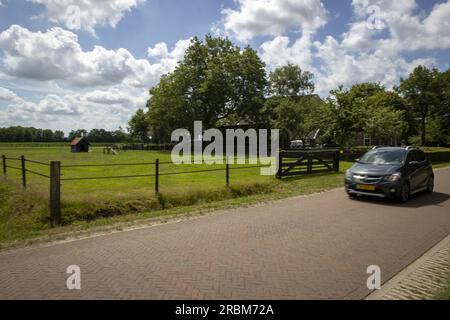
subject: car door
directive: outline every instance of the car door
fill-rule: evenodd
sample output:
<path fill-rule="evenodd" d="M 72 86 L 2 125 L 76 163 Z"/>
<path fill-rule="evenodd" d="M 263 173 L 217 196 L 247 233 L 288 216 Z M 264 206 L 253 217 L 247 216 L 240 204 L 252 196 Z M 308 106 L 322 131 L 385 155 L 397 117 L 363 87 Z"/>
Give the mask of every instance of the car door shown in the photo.
<path fill-rule="evenodd" d="M 418 188 L 424 187 L 427 185 L 428 179 L 429 164 L 427 160 L 424 152 L 420 150 L 418 150 L 417 152 L 416 150 L 417 156 L 417 161 L 419 162 L 419 166 L 417 174 L 418 178 Z"/>
<path fill-rule="evenodd" d="M 418 156 L 417 151 L 413 150 L 411 150 L 408 154 L 406 163 L 407 173 L 409 177 L 411 191 L 415 190 L 419 187 L 420 183 L 420 166 L 418 162 Z"/>

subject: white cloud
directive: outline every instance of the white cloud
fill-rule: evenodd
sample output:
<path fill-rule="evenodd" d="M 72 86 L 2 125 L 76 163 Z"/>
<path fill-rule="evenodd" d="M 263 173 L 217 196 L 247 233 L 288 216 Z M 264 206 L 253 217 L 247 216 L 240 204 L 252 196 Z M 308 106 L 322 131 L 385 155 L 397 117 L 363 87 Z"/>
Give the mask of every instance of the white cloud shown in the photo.
<path fill-rule="evenodd" d="M 354 9 L 354 13 L 360 18 L 366 18 L 368 13 L 367 9 L 371 6 L 374 5 L 379 7 L 384 18 L 400 16 L 406 14 L 411 14 L 413 10 L 417 7 L 416 0 L 399 0 L 395 1 L 389 0 L 352 0 L 352 5 Z"/>
<path fill-rule="evenodd" d="M 313 59 L 311 51 L 311 35 L 306 33 L 295 41 L 290 47 L 289 44 L 289 38 L 285 36 L 279 36 L 270 41 L 264 42 L 261 46 L 261 58 L 271 70 L 272 69 L 281 66 L 289 62 L 296 64 L 305 69 L 311 69 Z"/>
<path fill-rule="evenodd" d="M 435 61 L 432 59 L 416 59 L 410 62 L 398 55 L 391 55 L 387 54 L 381 50 L 377 50 L 369 52 L 359 51 L 353 51 L 329 35 L 323 43 L 315 42 L 315 47 L 317 51 L 317 57 L 321 63 L 321 68 L 317 78 L 317 90 L 320 94 L 325 95 L 332 89 L 336 88 L 340 85 L 349 86 L 359 82 L 380 82 L 387 87 L 391 87 L 398 83 L 400 77 L 405 75 L 412 71 L 413 68 L 420 64 L 427 65 L 432 65 Z"/>
<path fill-rule="evenodd" d="M 435 49 L 443 49 L 450 48 L 450 1 L 447 2 L 435 5 L 428 17 L 422 20 L 416 16 L 405 16 L 398 20 L 394 20 L 390 22 L 391 31 L 394 39 L 400 43 L 403 50 L 413 50 L 426 49 L 430 50 Z"/>
<path fill-rule="evenodd" d="M 344 36 L 347 45 L 352 45 L 356 48 L 373 47 L 381 47 L 385 50 L 392 52 L 443 49 L 450 48 L 450 1 L 438 4 L 433 7 L 429 15 L 425 17 L 423 13 L 414 14 L 419 8 L 415 0 L 401 0 L 397 1 L 383 0 L 353 0 L 352 4 L 353 6 L 357 21 L 352 24 L 349 31 Z M 389 33 L 389 38 L 378 39 L 374 36 L 379 33 L 364 27 L 371 13 L 366 10 L 371 6 L 377 6 L 379 9 L 379 18 Z"/>
<path fill-rule="evenodd" d="M 7 112 L 0 112 L 0 126 L 19 125 L 28 126 L 43 127 L 53 129 L 63 129 L 67 130 L 77 128 L 83 128 L 87 129 L 98 128 L 115 129 L 126 124 L 133 112 L 139 107 L 143 107 L 148 97 L 148 93 L 136 90 L 131 92 L 128 88 L 121 87 L 119 88 L 111 88 L 105 91 L 100 90 L 84 93 L 72 93 L 64 95 L 49 94 L 36 102 L 21 99 L 17 99 L 10 101 L 3 107 Z"/>
<path fill-rule="evenodd" d="M 11 90 L 0 88 L 0 106 L 9 110 L 0 117 L 0 126 L 15 124 L 42 126 L 64 129 L 79 127 L 90 128 L 98 127 L 113 128 L 125 124 L 136 108 L 144 108 L 148 95 L 148 89 L 157 83 L 162 75 L 173 70 L 189 45 L 190 40 L 181 40 L 176 43 L 171 51 L 156 53 L 155 48 L 149 49 L 153 63 L 146 59 L 137 59 L 126 49 L 109 50 L 97 45 L 90 51 L 83 51 L 75 34 L 69 31 L 56 27 L 43 32 L 33 32 L 20 26 L 14 25 L 0 33 L 0 61 L 8 82 L 15 83 L 15 87 L 22 88 L 29 92 L 34 83 L 48 94 L 36 102 L 18 98 Z M 160 44 L 155 47 L 167 48 L 167 44 Z"/>
<path fill-rule="evenodd" d="M 17 95 L 13 92 L 10 90 L 6 88 L 0 87 L 0 101 L 14 101 L 18 99 Z"/>
<path fill-rule="evenodd" d="M 377 45 L 376 41 L 373 41 L 373 37 L 381 32 L 380 30 L 372 29 L 368 28 L 366 21 L 359 21 L 350 25 L 349 30 L 343 34 L 343 39 L 342 43 L 345 47 L 357 50 L 361 50 L 365 51 L 366 50 L 373 49 Z"/>
<path fill-rule="evenodd" d="M 173 70 L 189 44 L 189 40 L 182 40 L 177 42 L 172 52 L 163 52 L 164 56 L 158 56 L 159 60 L 152 65 L 147 59 L 137 59 L 126 49 L 109 50 L 97 45 L 92 51 L 83 51 L 78 42 L 78 37 L 72 32 L 56 27 L 43 32 L 32 32 L 20 26 L 14 25 L 0 33 L 0 47 L 3 51 L 2 63 L 7 74 L 19 78 L 32 79 L 41 81 L 58 80 L 64 80 L 67 85 L 82 88 L 101 86 L 109 86 L 123 83 L 132 86 L 144 88 L 156 84 L 161 75 Z M 167 48 L 166 44 L 158 44 L 159 48 Z M 158 48 L 153 48 L 148 51 L 154 54 Z"/>
<path fill-rule="evenodd" d="M 191 39 L 187 39 L 183 40 L 179 40 L 175 45 L 172 51 L 169 51 L 166 43 L 162 42 L 157 44 L 152 48 L 148 48 L 148 56 L 152 59 L 158 60 L 161 65 L 165 67 L 169 71 L 174 70 L 179 61 L 183 59 L 185 53 L 191 43 Z"/>
<path fill-rule="evenodd" d="M 115 104 L 125 104 L 132 105 L 134 104 L 133 100 L 135 100 L 131 96 L 124 91 L 117 87 L 113 87 L 106 90 L 97 90 L 89 92 L 84 95 L 84 99 L 89 102 L 94 102 L 94 103 L 110 105 Z"/>
<path fill-rule="evenodd" d="M 39 112 L 43 114 L 52 115 L 80 115 L 84 108 L 71 96 L 61 97 L 57 95 L 49 94 L 36 105 L 35 111 Z"/>
<path fill-rule="evenodd" d="M 46 10 L 45 16 L 51 21 L 65 26 L 70 29 L 82 29 L 94 34 L 96 26 L 108 26 L 115 27 L 124 16 L 126 12 L 130 11 L 141 3 L 145 2 L 145 0 L 85 0 L 81 1 L 77 0 L 28 0 L 30 1 L 44 5 Z"/>
<path fill-rule="evenodd" d="M 319 0 L 235 0 L 238 8 L 223 10 L 222 30 L 244 42 L 256 36 L 271 36 L 271 39 L 261 44 L 260 53 L 269 70 L 289 62 L 298 64 L 302 69 L 312 71 L 315 75 L 317 92 L 323 95 L 340 85 L 349 86 L 358 82 L 367 81 L 380 82 L 389 87 L 398 82 L 399 77 L 407 75 L 418 64 L 432 65 L 436 62 L 425 54 L 421 59 L 407 59 L 404 54 L 410 52 L 450 48 L 450 1 L 436 4 L 428 15 L 421 11 L 415 0 L 352 0 L 354 16 L 345 32 L 338 36 L 330 36 L 320 41 L 315 41 L 315 31 L 327 22 L 327 11 Z M 0 34 L 0 80 L 14 85 L 5 85 L 10 89 L 0 88 L 0 107 L 8 112 L 0 112 L 0 125 L 18 124 L 54 128 L 98 127 L 115 128 L 126 123 L 136 108 L 145 106 L 148 95 L 147 89 L 157 83 L 162 75 L 173 70 L 189 45 L 189 39 L 179 41 L 171 48 L 165 43 L 158 43 L 147 51 L 148 59 L 137 59 L 125 48 L 110 50 L 99 45 L 88 51 L 81 47 L 76 34 L 58 27 L 41 32 L 34 32 L 19 26 L 12 26 Z M 81 4 L 83 14 L 94 17 L 83 28 L 92 32 L 97 25 L 116 25 L 126 11 L 136 6 L 140 1 L 98 1 L 84 0 Z M 64 13 L 57 13 L 55 8 L 75 2 L 64 0 L 32 0 L 46 5 L 49 18 L 58 23 L 64 23 Z M 374 30 L 367 27 L 367 20 L 370 13 L 366 9 L 371 5 L 378 5 L 385 30 Z M 19 97 L 13 92 L 16 88 L 28 90 L 35 84 L 39 84 L 39 90 L 46 94 L 35 101 Z M 105 16 L 95 10 L 104 6 L 118 15 Z M 286 37 L 286 31 L 295 31 L 296 38 Z"/>
<path fill-rule="evenodd" d="M 327 13 L 323 5 L 320 0 L 236 0 L 238 7 L 236 10 L 230 9 L 224 9 L 222 13 L 224 17 L 224 25 L 225 31 L 232 34 L 240 41 L 247 41 L 254 37 L 259 35 L 278 36 L 283 34 L 287 29 L 294 28 L 301 31 L 312 32 L 326 23 L 327 19 Z"/>
<path fill-rule="evenodd" d="M 383 0 L 353 0 L 354 18 L 350 24 L 348 30 L 342 34 L 341 40 L 337 37 L 329 36 L 323 41 L 312 41 L 314 33 L 304 33 L 294 41 L 289 41 L 288 37 L 279 36 L 262 44 L 261 49 L 261 58 L 272 68 L 290 62 L 296 63 L 303 69 L 313 71 L 315 75 L 317 92 L 322 95 L 327 95 L 329 91 L 341 85 L 349 86 L 362 81 L 380 82 L 388 87 L 397 83 L 400 77 L 405 76 L 415 67 L 420 64 L 432 66 L 437 62 L 433 59 L 425 57 L 420 59 L 407 60 L 403 53 L 423 50 L 450 49 L 450 1 L 435 5 L 428 15 L 421 11 L 414 0 L 401 0 L 397 1 Z M 380 30 L 369 28 L 368 19 L 376 12 L 367 9 L 376 4 L 380 9 L 378 17 L 386 29 Z"/>

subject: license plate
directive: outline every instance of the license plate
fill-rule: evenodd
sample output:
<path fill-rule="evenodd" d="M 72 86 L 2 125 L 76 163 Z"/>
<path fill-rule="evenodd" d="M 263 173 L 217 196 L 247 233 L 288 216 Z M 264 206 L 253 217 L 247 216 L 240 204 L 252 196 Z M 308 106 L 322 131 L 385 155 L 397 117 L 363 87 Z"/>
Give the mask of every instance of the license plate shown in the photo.
<path fill-rule="evenodd" d="M 376 189 L 376 187 L 375 186 L 367 185 L 357 185 L 357 187 L 356 188 L 360 190 L 373 191 L 377 190 Z"/>

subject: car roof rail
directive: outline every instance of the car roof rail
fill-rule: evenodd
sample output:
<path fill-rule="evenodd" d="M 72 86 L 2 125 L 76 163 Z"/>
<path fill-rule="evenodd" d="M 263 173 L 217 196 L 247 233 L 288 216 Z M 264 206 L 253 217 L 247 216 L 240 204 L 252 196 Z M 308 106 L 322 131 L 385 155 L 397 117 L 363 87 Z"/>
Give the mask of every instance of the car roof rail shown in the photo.
<path fill-rule="evenodd" d="M 376 146 L 375 146 L 371 149 L 374 150 L 375 150 L 379 148 L 385 148 L 390 146 L 378 145 Z"/>

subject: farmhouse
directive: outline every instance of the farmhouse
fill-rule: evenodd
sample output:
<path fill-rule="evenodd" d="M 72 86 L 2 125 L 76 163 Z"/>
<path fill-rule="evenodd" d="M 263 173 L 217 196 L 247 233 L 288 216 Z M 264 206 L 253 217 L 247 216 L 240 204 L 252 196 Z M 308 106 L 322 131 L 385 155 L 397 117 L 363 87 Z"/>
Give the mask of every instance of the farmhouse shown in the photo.
<path fill-rule="evenodd" d="M 89 152 L 89 147 L 90 145 L 88 141 L 83 137 L 75 137 L 71 142 L 71 152 Z"/>

